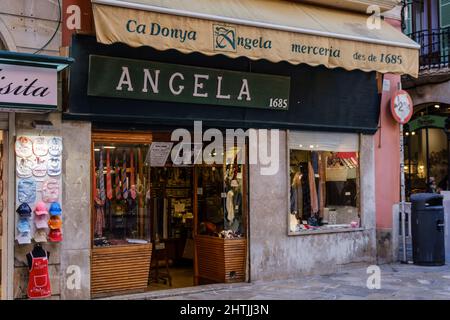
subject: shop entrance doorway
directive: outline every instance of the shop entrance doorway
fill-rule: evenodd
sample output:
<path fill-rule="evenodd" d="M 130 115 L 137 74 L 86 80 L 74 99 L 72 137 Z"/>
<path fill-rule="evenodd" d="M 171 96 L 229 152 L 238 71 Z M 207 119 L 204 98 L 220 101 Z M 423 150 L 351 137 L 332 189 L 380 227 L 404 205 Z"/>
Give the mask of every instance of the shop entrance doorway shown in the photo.
<path fill-rule="evenodd" d="M 170 141 L 170 133 L 127 133 L 95 132 L 93 136 L 92 150 L 93 158 L 92 178 L 93 202 L 93 241 L 91 275 L 91 288 L 93 296 L 121 294 L 125 291 L 147 291 L 182 288 L 215 283 L 242 282 L 246 280 L 247 241 L 247 188 L 246 165 L 237 161 L 247 146 L 227 145 L 210 151 L 210 156 L 219 157 L 220 161 L 212 163 L 177 163 L 173 155 L 179 145 Z"/>
<path fill-rule="evenodd" d="M 245 152 L 236 146 L 230 147 L 223 146 L 223 148 L 211 150 L 211 156 L 220 157 L 219 163 L 207 164 L 176 165 L 171 157 L 168 158 L 163 166 L 150 166 L 152 227 L 152 238 L 154 243 L 149 285 L 148 290 L 155 290 L 186 287 L 207 284 L 245 281 L 246 239 L 246 216 L 247 206 L 245 165 L 238 163 L 239 152 Z M 152 142 L 160 146 L 171 145 L 171 154 L 175 148 L 163 134 L 155 134 Z M 152 157 L 160 158 L 159 154 L 153 154 L 150 147 L 150 163 Z"/>

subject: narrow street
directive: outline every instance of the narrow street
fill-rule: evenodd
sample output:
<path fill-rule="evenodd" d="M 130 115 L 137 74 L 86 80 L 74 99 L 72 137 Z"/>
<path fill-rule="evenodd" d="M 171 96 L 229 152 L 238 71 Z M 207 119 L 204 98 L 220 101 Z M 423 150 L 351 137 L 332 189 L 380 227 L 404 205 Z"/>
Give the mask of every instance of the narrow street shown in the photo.
<path fill-rule="evenodd" d="M 393 264 L 380 266 L 381 270 L 381 288 L 371 290 L 367 288 L 366 283 L 369 276 L 366 272 L 366 267 L 361 266 L 355 267 L 344 267 L 340 272 L 330 275 L 301 277 L 300 279 L 268 282 L 262 281 L 250 284 L 235 284 L 227 288 L 214 286 L 202 288 L 200 293 L 198 288 L 190 288 L 183 290 L 180 296 L 180 290 L 169 290 L 162 292 L 155 292 L 117 297 L 113 299 L 160 299 L 183 300 L 310 300 L 438 300 L 450 300 L 450 266 L 434 267 L 424 267 L 412 265 Z"/>

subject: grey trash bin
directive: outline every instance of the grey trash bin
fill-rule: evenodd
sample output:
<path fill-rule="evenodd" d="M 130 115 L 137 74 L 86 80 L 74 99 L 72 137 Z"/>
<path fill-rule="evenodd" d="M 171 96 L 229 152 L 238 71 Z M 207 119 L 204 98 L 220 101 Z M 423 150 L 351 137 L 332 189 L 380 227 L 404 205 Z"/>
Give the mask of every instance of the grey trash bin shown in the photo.
<path fill-rule="evenodd" d="M 414 264 L 425 266 L 437 266 L 445 264 L 444 231 L 444 217 L 443 196 L 438 194 L 426 193 L 416 194 L 411 196 L 411 212 L 413 256 L 413 260 Z"/>

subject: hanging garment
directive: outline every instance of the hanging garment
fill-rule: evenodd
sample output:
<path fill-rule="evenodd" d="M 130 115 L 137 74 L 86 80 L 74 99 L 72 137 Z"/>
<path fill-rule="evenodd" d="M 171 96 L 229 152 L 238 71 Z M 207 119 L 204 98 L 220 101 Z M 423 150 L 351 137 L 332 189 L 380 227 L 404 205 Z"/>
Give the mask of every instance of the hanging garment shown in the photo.
<path fill-rule="evenodd" d="M 92 189 L 93 197 L 94 199 L 98 196 L 97 189 L 98 191 L 97 178 L 97 172 L 95 170 L 95 164 L 94 167 L 94 172 L 92 180 Z"/>
<path fill-rule="evenodd" d="M 130 195 L 133 200 L 136 199 L 137 194 L 136 194 L 135 175 L 134 158 L 134 154 L 133 149 L 131 149 L 130 154 Z"/>
<path fill-rule="evenodd" d="M 227 218 L 229 222 L 233 221 L 234 217 L 234 202 L 233 200 L 234 194 L 233 190 L 229 190 L 226 196 L 226 202 Z"/>
<path fill-rule="evenodd" d="M 299 172 L 294 175 L 293 181 L 291 186 L 290 207 L 290 213 L 296 216 L 300 220 L 303 214 L 303 192 L 301 180 L 301 175 Z"/>
<path fill-rule="evenodd" d="M 128 198 L 128 180 L 126 171 L 127 169 L 127 160 L 126 153 L 124 150 L 123 155 L 123 165 L 121 175 L 122 186 L 123 198 L 126 199 Z"/>
<path fill-rule="evenodd" d="M 111 200 L 113 196 L 112 185 L 111 168 L 110 161 L 110 151 L 108 148 L 106 151 L 106 197 L 110 200 Z"/>
<path fill-rule="evenodd" d="M 104 173 L 103 175 L 104 170 L 103 161 L 103 152 L 104 151 L 100 150 L 99 161 L 98 179 L 99 185 L 99 195 L 100 199 L 104 202 L 106 198 L 105 190 Z"/>
<path fill-rule="evenodd" d="M 94 232 L 98 237 L 102 237 L 103 235 L 103 230 L 106 226 L 105 220 L 104 207 L 105 202 L 103 201 L 98 197 L 95 200 L 95 219 Z"/>
<path fill-rule="evenodd" d="M 120 172 L 118 155 L 116 153 L 115 166 L 115 191 L 116 199 L 119 200 L 122 198 L 121 188 L 120 179 Z"/>
<path fill-rule="evenodd" d="M 315 175 L 319 174 L 319 152 L 318 152 L 315 151 L 311 153 L 311 157 L 312 167 L 314 172 L 316 185 L 317 197 L 318 198 L 317 202 L 318 204 L 318 208 L 319 208 L 317 212 L 319 212 L 321 207 L 320 206 L 321 200 L 320 183 L 320 179 Z"/>
<path fill-rule="evenodd" d="M 31 258 L 31 268 L 29 274 L 29 279 L 27 291 L 27 294 L 30 299 L 51 297 L 51 291 L 49 275 L 48 270 L 48 260 L 47 253 L 42 257 L 34 257 L 32 252 L 30 252 Z"/>
<path fill-rule="evenodd" d="M 310 217 L 311 213 L 311 203 L 310 190 L 308 176 L 308 170 L 304 171 L 301 179 L 301 183 L 303 194 L 303 210 L 302 219 L 306 219 Z"/>
<path fill-rule="evenodd" d="M 319 211 L 318 202 L 317 190 L 315 180 L 315 176 L 313 168 L 311 162 L 308 162 L 308 180 L 309 184 L 310 194 L 311 202 L 310 200 L 311 206 L 311 214 L 315 214 Z"/>

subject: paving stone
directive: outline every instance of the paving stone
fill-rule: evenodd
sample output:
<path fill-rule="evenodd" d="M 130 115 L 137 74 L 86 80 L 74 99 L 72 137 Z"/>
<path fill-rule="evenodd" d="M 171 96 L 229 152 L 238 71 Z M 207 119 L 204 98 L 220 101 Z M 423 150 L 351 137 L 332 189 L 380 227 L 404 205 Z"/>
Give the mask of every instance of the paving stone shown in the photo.
<path fill-rule="evenodd" d="M 395 264 L 393 265 L 381 265 L 381 289 L 370 290 L 366 287 L 366 283 L 368 275 L 365 268 L 350 268 L 340 267 L 340 272 L 331 275 L 298 277 L 300 278 L 278 281 L 260 281 L 242 286 L 228 287 L 224 286 L 217 289 L 200 292 L 200 287 L 196 293 L 194 288 L 178 295 L 163 296 L 159 298 L 174 300 L 183 299 L 202 300 L 206 299 L 219 300 L 342 300 L 426 300 L 430 299 L 443 300 L 450 300 L 450 265 L 439 267 L 422 267 L 413 265 Z M 142 299 L 146 297 L 137 294 L 135 299 Z M 149 299 L 159 299 L 154 293 Z M 133 299 L 133 295 L 127 295 L 125 299 Z"/>

